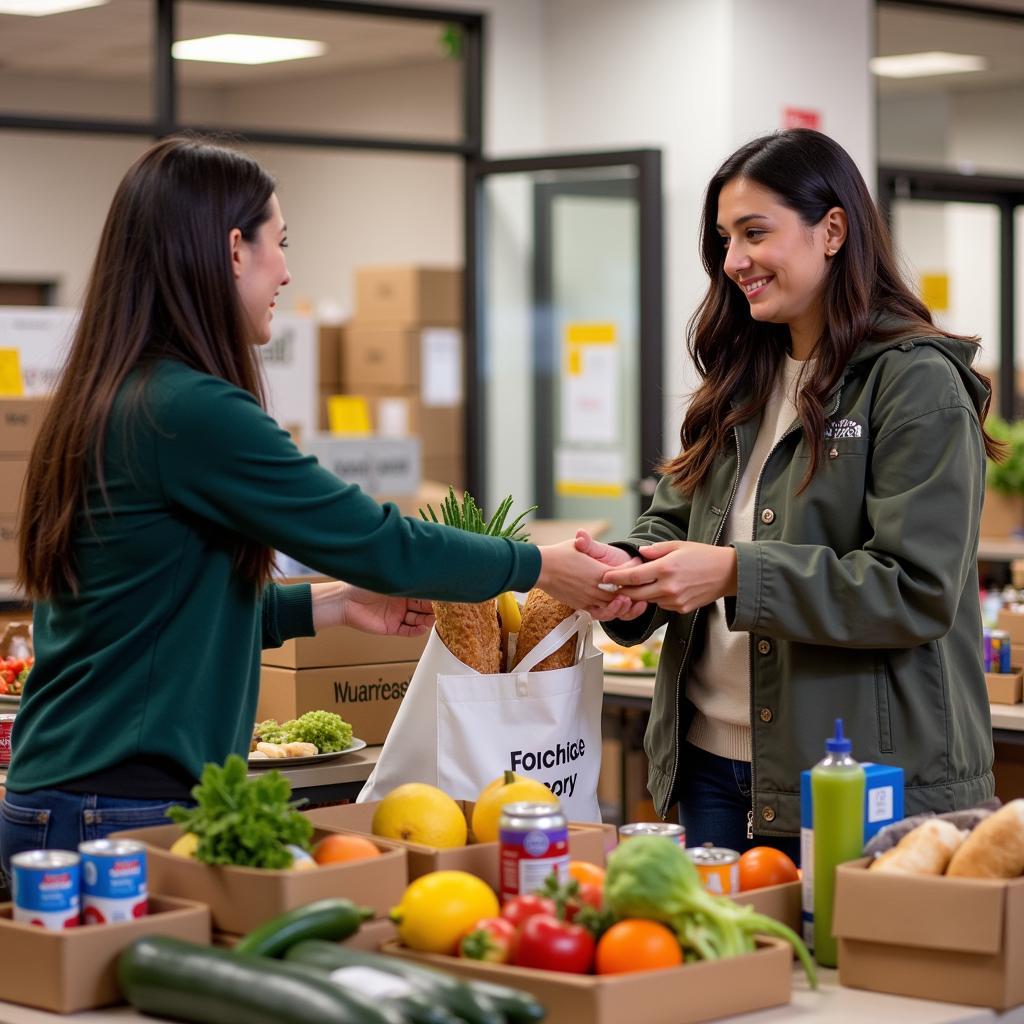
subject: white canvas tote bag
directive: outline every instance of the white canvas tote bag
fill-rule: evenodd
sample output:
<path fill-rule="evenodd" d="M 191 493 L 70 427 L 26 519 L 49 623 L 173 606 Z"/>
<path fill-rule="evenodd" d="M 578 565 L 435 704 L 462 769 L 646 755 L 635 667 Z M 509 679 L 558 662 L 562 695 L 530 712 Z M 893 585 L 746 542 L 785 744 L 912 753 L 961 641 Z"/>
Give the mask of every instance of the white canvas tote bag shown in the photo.
<path fill-rule="evenodd" d="M 422 782 L 439 787 L 455 799 L 475 800 L 482 788 L 506 770 L 543 782 L 553 791 L 570 821 L 600 822 L 597 789 L 601 755 L 601 714 L 603 695 L 603 655 L 593 646 L 591 618 L 584 612 L 576 612 L 554 628 L 512 672 L 484 675 L 466 665 L 450 652 L 433 630 L 373 770 L 358 797 L 358 802 L 379 800 L 403 782 Z M 532 668 L 576 636 L 576 662 L 572 667 L 538 672 Z"/>

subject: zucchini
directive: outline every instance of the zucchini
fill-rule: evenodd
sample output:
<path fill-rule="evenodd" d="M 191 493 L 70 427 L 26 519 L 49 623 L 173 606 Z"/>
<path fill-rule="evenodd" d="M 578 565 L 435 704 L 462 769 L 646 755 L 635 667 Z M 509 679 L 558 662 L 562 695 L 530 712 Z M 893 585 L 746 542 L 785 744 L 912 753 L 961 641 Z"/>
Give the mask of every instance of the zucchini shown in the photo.
<path fill-rule="evenodd" d="M 365 997 L 332 984 L 321 973 L 295 964 L 284 964 L 216 948 L 204 947 L 167 937 L 149 936 L 138 940 L 124 950 L 117 962 L 117 978 L 123 996 L 136 1008 L 148 1014 L 195 1024 L 406 1024 L 405 1017 L 394 1007 L 381 1006 Z"/>
<path fill-rule="evenodd" d="M 490 997 L 507 1018 L 510 1024 L 533 1024 L 542 1020 L 546 1016 L 547 1010 L 533 995 L 522 990 L 482 980 L 474 979 L 471 983 L 477 991 Z"/>
<path fill-rule="evenodd" d="M 462 1018 L 456 1016 L 442 1005 L 435 1003 L 420 991 L 416 993 L 387 999 L 388 1004 L 399 1010 L 411 1024 L 463 1024 Z"/>
<path fill-rule="evenodd" d="M 408 962 L 400 958 L 351 949 L 335 944 L 313 940 L 293 946 L 286 955 L 286 962 L 301 964 L 330 973 L 342 967 L 353 966 L 369 967 L 404 978 L 419 992 L 445 1007 L 453 1014 L 469 1024 L 505 1024 L 505 1015 L 489 996 L 476 991 L 473 986 L 441 971 Z"/>
<path fill-rule="evenodd" d="M 268 957 L 281 957 L 293 944 L 308 939 L 320 939 L 340 941 L 356 933 L 363 922 L 373 917 L 373 909 L 360 907 L 345 898 L 330 898 L 288 911 L 266 922 L 244 936 L 234 948 L 233 952 Z"/>

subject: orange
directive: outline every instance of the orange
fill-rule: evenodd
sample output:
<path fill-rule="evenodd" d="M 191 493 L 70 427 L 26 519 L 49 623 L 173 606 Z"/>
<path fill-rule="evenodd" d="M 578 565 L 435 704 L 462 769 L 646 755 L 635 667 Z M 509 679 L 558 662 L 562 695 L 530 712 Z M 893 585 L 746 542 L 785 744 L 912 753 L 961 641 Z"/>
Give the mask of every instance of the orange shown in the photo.
<path fill-rule="evenodd" d="M 322 865 L 366 859 L 380 856 L 380 851 L 374 842 L 364 837 L 355 835 L 331 834 L 324 837 L 313 849 L 313 857 L 317 864 Z"/>
<path fill-rule="evenodd" d="M 741 891 L 776 885 L 799 880 L 800 874 L 794 862 L 784 853 L 768 846 L 759 846 L 744 852 L 739 859 L 739 874 Z"/>
<path fill-rule="evenodd" d="M 667 968 L 680 965 L 683 961 L 682 951 L 675 935 L 667 926 L 658 922 L 642 919 L 625 919 L 612 926 L 601 938 L 596 948 L 595 969 L 597 974 L 611 974 Z"/>
<path fill-rule="evenodd" d="M 568 865 L 568 870 L 570 878 L 574 879 L 582 885 L 589 883 L 603 889 L 605 877 L 605 869 L 590 862 L 575 860 L 571 860 Z"/>

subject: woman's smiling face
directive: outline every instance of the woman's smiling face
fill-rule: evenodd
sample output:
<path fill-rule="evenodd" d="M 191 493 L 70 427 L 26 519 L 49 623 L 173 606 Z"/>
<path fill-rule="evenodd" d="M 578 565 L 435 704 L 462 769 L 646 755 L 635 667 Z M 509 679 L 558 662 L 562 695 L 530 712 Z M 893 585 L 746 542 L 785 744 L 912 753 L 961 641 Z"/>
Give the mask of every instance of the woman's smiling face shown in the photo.
<path fill-rule="evenodd" d="M 831 210 L 818 224 L 809 226 L 772 191 L 748 179 L 740 177 L 727 182 L 719 194 L 717 228 L 725 247 L 724 271 L 748 299 L 751 315 L 755 320 L 789 325 L 793 334 L 817 339 L 823 323 L 822 299 L 828 275 Z"/>

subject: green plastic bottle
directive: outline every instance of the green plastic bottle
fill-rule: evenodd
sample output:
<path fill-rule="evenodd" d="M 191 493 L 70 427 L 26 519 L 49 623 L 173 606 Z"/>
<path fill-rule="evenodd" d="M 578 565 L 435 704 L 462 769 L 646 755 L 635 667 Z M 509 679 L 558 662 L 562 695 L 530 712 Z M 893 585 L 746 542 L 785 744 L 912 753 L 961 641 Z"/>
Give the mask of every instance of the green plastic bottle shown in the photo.
<path fill-rule="evenodd" d="M 811 770 L 814 844 L 813 884 L 814 906 L 814 952 L 816 960 L 824 966 L 835 967 L 837 962 L 837 944 L 832 932 L 833 909 L 836 867 L 841 863 L 858 858 L 862 855 L 865 790 L 865 771 L 851 756 L 851 741 L 844 737 L 842 719 L 835 719 L 835 737 L 826 740 L 826 757 Z"/>

